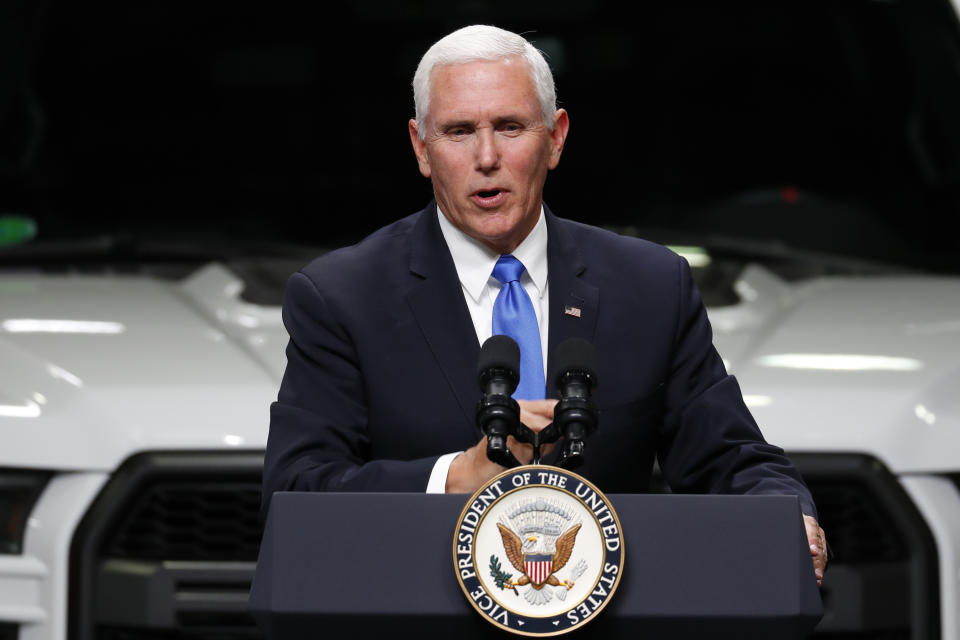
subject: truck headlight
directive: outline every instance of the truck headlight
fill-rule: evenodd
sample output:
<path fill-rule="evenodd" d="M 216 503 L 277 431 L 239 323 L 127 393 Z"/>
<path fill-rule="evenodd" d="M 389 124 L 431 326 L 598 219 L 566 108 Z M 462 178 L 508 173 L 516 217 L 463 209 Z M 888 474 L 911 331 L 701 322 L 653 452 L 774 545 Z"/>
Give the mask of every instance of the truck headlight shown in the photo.
<path fill-rule="evenodd" d="M 18 554 L 22 552 L 23 535 L 29 515 L 40 494 L 51 476 L 49 472 L 35 470 L 0 468 L 0 554 Z"/>

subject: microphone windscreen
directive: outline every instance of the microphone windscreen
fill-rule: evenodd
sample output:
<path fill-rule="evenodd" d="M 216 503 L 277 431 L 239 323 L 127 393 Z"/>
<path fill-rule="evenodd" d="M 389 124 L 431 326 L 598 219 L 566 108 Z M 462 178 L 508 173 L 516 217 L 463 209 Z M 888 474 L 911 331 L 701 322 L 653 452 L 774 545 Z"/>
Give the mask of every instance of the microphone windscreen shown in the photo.
<path fill-rule="evenodd" d="M 596 380 L 596 352 L 592 343 L 581 338 L 568 338 L 558 345 L 555 355 L 555 382 L 559 387 L 561 377 L 570 372 L 579 372 L 584 373 Z"/>
<path fill-rule="evenodd" d="M 500 369 L 505 369 L 511 372 L 514 377 L 519 377 L 520 355 L 519 347 L 514 339 L 504 335 L 495 335 L 487 339 L 482 346 L 478 362 L 478 375 L 482 375 L 488 370 L 493 368 Z"/>

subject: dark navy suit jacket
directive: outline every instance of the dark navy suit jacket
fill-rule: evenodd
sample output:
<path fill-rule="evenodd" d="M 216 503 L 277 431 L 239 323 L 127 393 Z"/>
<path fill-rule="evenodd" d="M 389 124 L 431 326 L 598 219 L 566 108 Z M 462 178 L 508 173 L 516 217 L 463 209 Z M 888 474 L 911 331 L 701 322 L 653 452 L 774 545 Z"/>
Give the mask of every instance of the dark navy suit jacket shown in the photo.
<path fill-rule="evenodd" d="M 264 510 L 273 491 L 424 491 L 437 456 L 471 447 L 482 437 L 474 418 L 480 393 L 476 373 L 479 345 L 453 262 L 431 204 L 426 209 L 379 230 L 356 245 L 323 255 L 290 278 L 282 315 L 290 336 L 287 367 L 272 415 L 264 471 Z M 549 359 L 561 341 L 576 335 L 596 345 L 598 385 L 594 397 L 600 408 L 599 430 L 587 441 L 586 462 L 578 471 L 605 492 L 643 492 L 647 487 L 655 455 L 673 491 L 799 495 L 803 512 L 815 515 L 812 499 L 798 474 L 779 448 L 766 443 L 743 401 L 736 379 L 728 375 L 712 343 L 712 331 L 686 261 L 662 246 L 558 218 L 548 212 Z M 581 308 L 580 318 L 563 313 L 565 306 Z"/>

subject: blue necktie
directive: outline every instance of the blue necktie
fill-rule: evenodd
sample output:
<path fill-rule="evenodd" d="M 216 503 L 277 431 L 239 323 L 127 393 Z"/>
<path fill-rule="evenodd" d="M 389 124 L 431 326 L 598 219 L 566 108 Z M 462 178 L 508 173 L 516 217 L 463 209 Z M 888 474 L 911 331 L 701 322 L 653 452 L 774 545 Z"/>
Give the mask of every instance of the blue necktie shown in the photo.
<path fill-rule="evenodd" d="M 519 386 L 513 395 L 516 399 L 526 399 L 530 400 L 543 399 L 545 395 L 545 385 L 540 334 L 535 312 L 531 301 L 519 280 L 525 269 L 524 265 L 512 255 L 501 255 L 493 270 L 493 276 L 503 284 L 494 305 L 492 329 L 494 335 L 506 335 L 514 339 L 519 346 L 521 355 Z"/>

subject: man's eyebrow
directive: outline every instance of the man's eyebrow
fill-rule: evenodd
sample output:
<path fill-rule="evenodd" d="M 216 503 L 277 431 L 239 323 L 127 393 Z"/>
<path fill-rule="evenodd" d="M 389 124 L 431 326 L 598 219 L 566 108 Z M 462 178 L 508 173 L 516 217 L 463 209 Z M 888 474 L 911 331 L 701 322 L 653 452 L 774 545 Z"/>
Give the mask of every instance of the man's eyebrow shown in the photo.
<path fill-rule="evenodd" d="M 438 122 L 438 129 L 442 131 L 454 128 L 458 128 L 462 127 L 471 128 L 476 125 L 473 121 L 465 119 L 452 119 L 450 120 Z"/>
<path fill-rule="evenodd" d="M 453 128 L 458 128 L 463 127 L 468 128 L 472 128 L 476 127 L 476 121 L 469 119 L 452 119 L 443 121 L 437 123 L 438 130 L 443 131 Z M 506 115 L 496 116 L 492 121 L 493 125 L 496 126 L 506 123 L 513 122 L 524 124 L 528 123 L 529 117 L 524 117 L 517 114 L 504 114 Z"/>
<path fill-rule="evenodd" d="M 501 116 L 499 116 L 493 119 L 494 124 L 502 124 L 507 122 L 526 123 L 529 118 L 525 117 L 515 114 L 508 114 Z"/>

